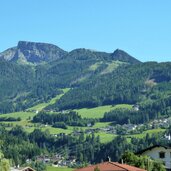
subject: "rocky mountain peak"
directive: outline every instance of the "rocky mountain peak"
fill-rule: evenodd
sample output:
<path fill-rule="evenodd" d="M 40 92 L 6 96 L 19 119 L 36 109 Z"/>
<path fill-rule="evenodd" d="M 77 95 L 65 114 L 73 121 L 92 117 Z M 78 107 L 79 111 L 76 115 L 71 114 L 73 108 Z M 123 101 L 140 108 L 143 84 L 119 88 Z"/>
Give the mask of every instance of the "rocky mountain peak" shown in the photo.
<path fill-rule="evenodd" d="M 8 49 L 0 54 L 0 57 L 5 59 L 9 61 L 29 62 L 34 63 L 47 62 L 59 59 L 63 57 L 67 52 L 66 52 L 57 46 L 52 44 L 45 43 L 41 43 L 24 41 L 19 41 L 17 47 L 12 48 Z"/>
<path fill-rule="evenodd" d="M 113 60 L 117 60 L 130 63 L 133 64 L 142 63 L 140 61 L 130 55 L 124 51 L 119 49 L 116 49 L 111 55 Z"/>

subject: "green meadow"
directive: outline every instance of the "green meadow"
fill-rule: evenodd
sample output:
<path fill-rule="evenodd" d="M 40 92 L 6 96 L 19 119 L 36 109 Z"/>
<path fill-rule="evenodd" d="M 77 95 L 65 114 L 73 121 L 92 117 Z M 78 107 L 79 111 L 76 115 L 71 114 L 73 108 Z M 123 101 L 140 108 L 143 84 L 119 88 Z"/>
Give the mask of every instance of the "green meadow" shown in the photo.
<path fill-rule="evenodd" d="M 37 123 L 31 123 L 31 119 L 36 115 L 36 111 L 41 111 L 41 110 L 49 105 L 56 103 L 56 101 L 60 99 L 63 95 L 69 91 L 68 87 L 67 89 L 63 89 L 63 93 L 50 100 L 48 103 L 41 103 L 30 108 L 27 111 L 23 112 L 17 112 L 5 114 L 0 115 L 0 117 L 12 117 L 16 118 L 20 117 L 22 121 L 8 122 L 2 122 L 9 125 L 6 129 L 11 129 L 13 126 L 18 125 L 25 127 L 23 128 L 28 132 L 32 132 L 35 128 L 40 129 L 44 131 L 48 130 L 50 134 L 56 134 L 63 133 L 68 134 L 72 133 L 75 129 L 85 131 L 86 129 L 90 129 L 103 128 L 110 125 L 110 122 L 100 122 L 94 123 L 96 124 L 91 127 L 76 127 L 68 126 L 68 129 L 54 128 L 52 126 L 48 125 L 44 125 Z M 121 104 L 113 106 L 111 105 L 101 106 L 93 108 L 85 108 L 79 109 L 74 111 L 78 112 L 79 115 L 84 118 L 102 118 L 106 112 L 120 108 L 126 108 L 131 109 L 133 105 L 124 104 Z M 96 133 L 95 132 L 95 136 L 100 136 L 100 141 L 103 143 L 107 143 L 113 140 L 113 139 L 117 136 L 113 134 L 109 134 L 101 131 Z M 141 138 L 146 137 L 144 136 L 148 133 L 150 134 L 157 133 L 165 130 L 162 129 L 155 129 L 151 130 L 145 131 L 141 134 L 128 135 L 126 136 L 128 140 L 132 137 Z M 55 167 L 48 166 L 49 171 L 50 170 L 58 170 L 69 171 L 72 169 L 64 168 L 53 168 Z"/>
<path fill-rule="evenodd" d="M 26 112 L 20 111 L 22 112 L 17 112 L 5 114 L 1 114 L 0 117 L 12 117 L 16 118 L 20 117 L 22 121 L 23 120 L 27 120 L 35 116 L 36 115 L 36 111 L 41 111 L 41 110 L 49 105 L 53 104 L 58 100 L 66 93 L 69 91 L 69 88 L 65 88 L 67 89 L 62 89 L 64 93 L 61 94 L 56 96 L 57 97 L 52 98 L 48 103 L 41 103 L 28 109 Z M 32 112 L 33 111 L 35 112 Z"/>
<path fill-rule="evenodd" d="M 13 112 L 15 113 L 1 114 L 0 117 L 8 117 L 6 118 L 11 117 L 17 118 L 20 117 L 21 119 L 22 120 L 26 120 L 30 118 L 31 116 L 31 118 L 37 114 L 34 112 Z"/>
<path fill-rule="evenodd" d="M 29 109 L 29 110 L 33 110 L 40 111 L 46 107 L 50 105 L 55 104 L 57 100 L 58 100 L 66 93 L 71 89 L 67 88 L 64 88 L 66 89 L 62 89 L 63 93 L 58 95 L 50 100 L 48 103 L 41 103 L 37 105 L 30 108 Z"/>
<path fill-rule="evenodd" d="M 148 132 L 149 136 L 150 135 L 162 132 L 166 131 L 164 130 L 166 129 L 156 128 L 158 129 L 153 129 L 145 131 L 140 134 L 136 134 L 125 136 L 128 138 L 134 137 L 137 138 L 144 138 Z"/>
<path fill-rule="evenodd" d="M 113 134 L 108 134 L 104 132 L 97 132 L 99 133 L 95 133 L 95 135 L 100 137 L 100 142 L 103 143 L 107 143 L 112 141 L 117 135 Z"/>
<path fill-rule="evenodd" d="M 131 109 L 132 107 L 132 105 L 126 104 L 121 104 L 113 106 L 111 105 L 101 106 L 93 108 L 85 108 L 79 109 L 77 111 L 77 109 L 73 111 L 79 112 L 77 113 L 82 116 L 84 118 L 101 118 L 103 117 L 105 112 L 108 112 L 115 109 L 120 108 L 126 108 Z"/>

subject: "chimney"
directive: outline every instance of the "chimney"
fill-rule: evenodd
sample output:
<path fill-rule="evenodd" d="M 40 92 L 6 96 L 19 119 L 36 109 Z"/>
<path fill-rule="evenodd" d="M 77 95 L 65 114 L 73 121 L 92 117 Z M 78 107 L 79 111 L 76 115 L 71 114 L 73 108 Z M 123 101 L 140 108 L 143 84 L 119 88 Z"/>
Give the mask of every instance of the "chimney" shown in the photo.
<path fill-rule="evenodd" d="M 111 162 L 111 159 L 108 155 L 108 161 Z"/>

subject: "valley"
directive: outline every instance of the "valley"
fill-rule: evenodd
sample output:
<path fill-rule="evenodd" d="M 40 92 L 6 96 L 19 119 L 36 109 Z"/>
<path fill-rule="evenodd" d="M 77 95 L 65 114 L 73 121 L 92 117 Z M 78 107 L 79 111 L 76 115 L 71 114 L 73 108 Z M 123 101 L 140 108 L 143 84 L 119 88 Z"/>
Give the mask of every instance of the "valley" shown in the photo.
<path fill-rule="evenodd" d="M 54 170 L 53 165 L 57 165 L 59 170 L 70 170 L 71 167 L 80 167 L 90 163 L 97 163 L 111 155 L 113 161 L 118 161 L 124 152 L 128 150 L 136 152 L 151 145 L 159 144 L 168 144 L 169 142 L 171 119 L 171 62 L 165 62 L 161 63 L 153 62 L 142 62 L 131 56 L 122 50 L 116 49 L 113 53 L 99 52 L 83 48 L 75 49 L 70 52 L 65 51 L 55 45 L 40 43 L 20 41 L 17 46 L 0 53 L 0 128 L 0 147 L 6 158 L 8 158 L 13 161 L 14 165 L 24 165 L 27 160 L 30 165 L 38 164 L 43 167 L 47 167 L 48 171 Z"/>

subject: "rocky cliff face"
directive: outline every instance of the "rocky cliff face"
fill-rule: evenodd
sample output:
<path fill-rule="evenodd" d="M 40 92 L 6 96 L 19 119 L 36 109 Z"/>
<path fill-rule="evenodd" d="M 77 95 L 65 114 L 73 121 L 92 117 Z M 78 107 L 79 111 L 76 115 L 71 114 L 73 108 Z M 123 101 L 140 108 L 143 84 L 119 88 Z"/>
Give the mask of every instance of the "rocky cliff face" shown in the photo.
<path fill-rule="evenodd" d="M 54 45 L 45 43 L 39 43 L 23 41 L 19 41 L 17 47 L 15 47 L 8 49 L 0 54 L 0 58 L 3 58 L 8 61 L 12 61 L 27 62 L 36 63 L 45 62 L 43 61 L 47 62 L 59 59 L 63 57 L 67 52 Z"/>
<path fill-rule="evenodd" d="M 16 51 L 17 51 L 17 47 L 12 47 L 14 48 L 10 48 L 1 53 L 0 54 L 0 58 L 3 58 L 8 61 L 11 61 L 15 55 Z"/>

